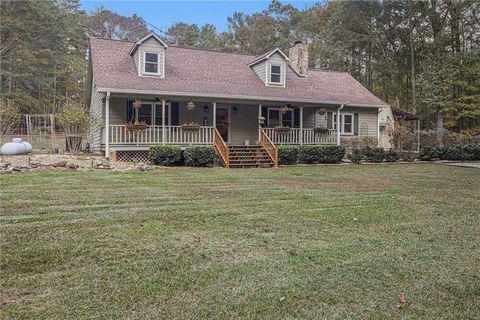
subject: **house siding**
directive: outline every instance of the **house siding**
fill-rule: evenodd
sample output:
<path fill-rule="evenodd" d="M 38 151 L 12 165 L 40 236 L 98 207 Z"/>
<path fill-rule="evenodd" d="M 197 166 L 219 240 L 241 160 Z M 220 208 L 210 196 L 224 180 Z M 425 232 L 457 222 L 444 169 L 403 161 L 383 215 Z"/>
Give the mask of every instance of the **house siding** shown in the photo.
<path fill-rule="evenodd" d="M 378 115 L 377 109 L 348 107 L 345 107 L 339 112 L 344 113 L 358 113 L 359 117 L 359 121 L 358 136 L 362 136 L 377 137 Z M 326 121 L 326 115 L 320 115 L 318 112 L 321 107 L 315 108 L 314 122 L 314 126 L 318 127 L 322 121 Z M 327 112 L 337 112 L 337 108 L 327 107 Z M 350 135 L 344 135 L 347 137 Z"/>
<path fill-rule="evenodd" d="M 208 126 L 213 126 L 213 107 L 212 103 L 194 102 L 196 107 L 193 111 L 189 111 L 186 106 L 188 102 L 179 102 L 179 125 L 187 123 L 195 122 L 203 126 L 203 117 L 207 117 L 208 122 Z M 208 107 L 208 112 L 204 113 L 204 108 L 206 104 Z"/>
<path fill-rule="evenodd" d="M 103 121 L 104 117 L 103 116 L 103 105 L 102 100 L 106 94 L 98 92 L 95 86 L 95 81 L 92 81 L 92 89 L 90 109 L 90 114 L 98 121 Z M 103 126 L 94 126 L 90 128 L 90 147 L 92 151 L 99 151 L 101 143 Z"/>
<path fill-rule="evenodd" d="M 264 61 L 257 64 L 252 67 L 253 69 L 262 81 L 263 82 L 266 84 L 266 61 Z"/>
<path fill-rule="evenodd" d="M 245 140 L 249 140 L 249 142 L 252 146 L 258 139 L 258 106 L 254 105 L 242 105 L 237 107 L 237 113 L 233 113 L 232 109 L 230 115 L 231 115 L 230 126 L 231 134 L 230 132 L 231 139 L 230 144 L 236 144 L 243 145 L 245 142 Z"/>

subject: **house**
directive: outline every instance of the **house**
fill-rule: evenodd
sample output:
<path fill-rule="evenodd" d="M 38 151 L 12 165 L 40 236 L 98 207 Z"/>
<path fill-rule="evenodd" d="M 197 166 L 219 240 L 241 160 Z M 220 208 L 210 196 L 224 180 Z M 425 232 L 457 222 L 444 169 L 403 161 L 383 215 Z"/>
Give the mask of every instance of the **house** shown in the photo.
<path fill-rule="evenodd" d="M 276 165 L 275 151 L 278 145 L 300 144 L 339 144 L 344 137 L 365 136 L 379 137 L 379 111 L 388 106 L 347 73 L 326 71 L 308 68 L 308 45 L 300 41 L 294 43 L 287 54 L 276 48 L 259 56 L 194 49 L 170 46 L 153 32 L 135 42 L 90 38 L 88 98 L 91 114 L 103 122 L 103 127 L 92 130 L 90 138 L 91 150 L 104 152 L 106 157 L 114 156 L 118 159 L 144 158 L 150 145 L 214 145 L 225 166 L 233 165 L 239 152 L 243 152 L 246 162 L 258 163 L 252 155 L 259 153 L 267 156 L 266 163 Z"/>

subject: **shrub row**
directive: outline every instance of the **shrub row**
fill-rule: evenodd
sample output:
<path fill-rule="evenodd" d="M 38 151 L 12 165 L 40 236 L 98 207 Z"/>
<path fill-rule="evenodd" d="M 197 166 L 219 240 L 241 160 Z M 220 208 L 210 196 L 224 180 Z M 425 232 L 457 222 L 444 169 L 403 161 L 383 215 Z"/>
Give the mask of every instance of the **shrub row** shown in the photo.
<path fill-rule="evenodd" d="M 202 167 L 213 166 L 215 162 L 216 156 L 215 150 L 213 146 L 194 146 L 188 147 L 182 150 L 180 146 L 170 146 L 158 145 L 150 147 L 149 154 L 149 158 L 152 164 L 166 166 L 181 166 L 183 165 L 195 167 Z"/>
<path fill-rule="evenodd" d="M 480 145 L 466 145 L 462 146 L 458 146 L 450 147 L 446 146 L 440 147 L 423 147 L 420 151 L 418 159 L 426 161 L 437 160 L 480 160 Z"/>
<path fill-rule="evenodd" d="M 302 164 L 331 163 L 336 163 L 341 161 L 345 154 L 345 149 L 343 146 L 331 145 L 302 145 L 298 146 L 279 146 L 279 164 L 290 165 L 299 163 Z"/>
<path fill-rule="evenodd" d="M 384 150 L 383 148 L 375 147 L 370 147 L 368 146 L 363 148 L 354 150 L 348 154 L 348 158 L 355 163 L 359 163 L 363 160 L 370 162 L 374 162 L 379 163 L 385 161 L 389 162 L 393 162 L 401 160 L 408 161 L 414 161 L 416 158 L 416 153 L 408 151 L 403 151 L 399 152 L 394 150 Z"/>

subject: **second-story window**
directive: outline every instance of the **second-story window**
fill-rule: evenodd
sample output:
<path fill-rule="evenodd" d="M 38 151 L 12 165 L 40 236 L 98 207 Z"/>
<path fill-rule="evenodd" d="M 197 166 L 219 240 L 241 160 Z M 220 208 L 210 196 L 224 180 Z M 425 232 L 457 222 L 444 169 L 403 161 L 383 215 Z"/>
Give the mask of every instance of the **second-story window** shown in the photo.
<path fill-rule="evenodd" d="M 157 74 L 159 73 L 158 66 L 159 68 L 158 55 L 157 53 L 145 53 L 145 63 L 144 72 L 147 73 L 152 73 Z"/>
<path fill-rule="evenodd" d="M 279 65 L 271 65 L 270 82 L 273 83 L 281 83 L 281 66 Z"/>

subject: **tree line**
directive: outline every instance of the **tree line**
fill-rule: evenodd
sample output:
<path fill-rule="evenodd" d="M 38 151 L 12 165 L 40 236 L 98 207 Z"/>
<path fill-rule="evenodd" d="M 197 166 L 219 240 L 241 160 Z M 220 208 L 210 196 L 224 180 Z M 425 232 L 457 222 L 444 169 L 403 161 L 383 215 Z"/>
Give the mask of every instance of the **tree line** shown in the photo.
<path fill-rule="evenodd" d="M 138 16 L 125 17 L 101 7 L 88 14 L 81 10 L 78 0 L 65 0 L 36 2 L 4 0 L 0 5 L 2 22 L 0 55 L 2 97 L 17 102 L 24 112 L 48 111 L 70 99 L 81 99 L 85 90 L 87 39 L 89 35 L 122 40 L 135 40 L 152 29 L 173 45 L 243 53 L 261 54 L 275 47 L 287 51 L 294 40 L 305 40 L 309 42 L 310 67 L 348 72 L 375 94 L 391 105 L 422 116 L 424 128 L 446 128 L 457 132 L 480 133 L 480 2 L 473 0 L 382 1 L 376 0 L 348 1 L 329 1 L 301 9 L 273 0 L 266 10 L 249 15 L 237 11 L 227 19 L 228 29 L 221 33 L 211 24 L 199 25 L 179 22 L 164 30 L 158 30 Z"/>

